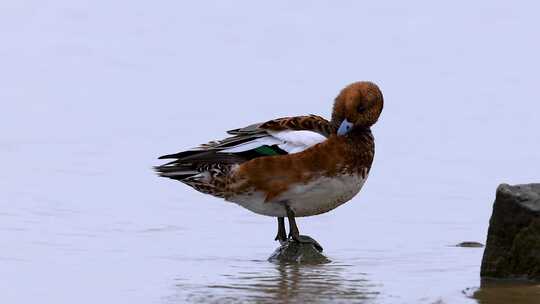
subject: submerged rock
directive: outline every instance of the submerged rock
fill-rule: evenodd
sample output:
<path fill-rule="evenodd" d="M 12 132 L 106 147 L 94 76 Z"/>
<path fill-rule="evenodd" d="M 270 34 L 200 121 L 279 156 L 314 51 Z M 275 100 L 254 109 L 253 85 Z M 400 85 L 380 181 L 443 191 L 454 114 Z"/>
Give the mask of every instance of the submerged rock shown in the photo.
<path fill-rule="evenodd" d="M 465 241 L 455 245 L 456 247 L 473 248 L 481 248 L 485 246 L 481 243 L 473 241 Z"/>
<path fill-rule="evenodd" d="M 498 188 L 489 227 L 487 240 L 481 267 L 481 277 L 486 278 L 494 278 L 517 279 L 540 280 L 540 184 L 532 184 L 511 186 L 503 183 Z"/>
<path fill-rule="evenodd" d="M 327 263 L 331 261 L 328 258 L 322 254 L 322 249 L 315 240 L 316 245 L 312 243 L 300 243 L 292 240 L 288 240 L 283 242 L 281 246 L 274 251 L 274 253 L 267 259 L 271 262 L 288 263 L 316 264 Z M 301 236 L 304 238 L 311 238 L 307 236 Z"/>

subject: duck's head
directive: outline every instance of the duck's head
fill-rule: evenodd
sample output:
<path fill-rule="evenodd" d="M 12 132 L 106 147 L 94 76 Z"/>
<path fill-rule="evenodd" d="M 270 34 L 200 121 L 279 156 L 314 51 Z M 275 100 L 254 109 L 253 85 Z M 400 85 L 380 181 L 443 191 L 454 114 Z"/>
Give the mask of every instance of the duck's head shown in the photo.
<path fill-rule="evenodd" d="M 378 119 L 383 108 L 383 95 L 377 85 L 371 82 L 364 81 L 353 83 L 344 88 L 336 98 L 334 104 L 331 123 L 339 135 L 345 135 L 351 131 L 357 129 L 368 128 L 374 124 Z"/>

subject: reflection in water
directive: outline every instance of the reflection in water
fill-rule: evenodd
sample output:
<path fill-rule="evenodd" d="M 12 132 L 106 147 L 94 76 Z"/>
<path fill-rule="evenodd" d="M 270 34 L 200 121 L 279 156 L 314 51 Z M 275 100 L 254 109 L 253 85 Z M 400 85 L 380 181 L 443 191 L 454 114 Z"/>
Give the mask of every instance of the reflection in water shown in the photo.
<path fill-rule="evenodd" d="M 477 300 L 479 304 L 504 304 L 508 303 L 517 304 L 536 304 L 540 303 L 540 284 L 497 281 L 482 281 L 480 288 L 474 292 L 473 297 Z"/>
<path fill-rule="evenodd" d="M 189 288 L 190 292 L 185 298 L 177 297 L 176 301 L 180 302 L 185 301 L 206 303 L 210 302 L 229 303 L 246 302 L 269 303 L 337 303 L 342 302 L 369 303 L 377 296 L 376 285 L 369 283 L 364 273 L 351 274 L 350 270 L 346 271 L 347 265 L 340 265 L 336 263 L 317 265 L 271 264 L 265 261 L 254 262 L 259 269 L 251 271 L 245 271 L 232 275 L 222 275 L 224 282 L 218 284 L 202 286 L 188 286 L 180 283 L 176 286 L 184 291 Z M 347 277 L 343 276 L 343 272 L 347 272 Z"/>

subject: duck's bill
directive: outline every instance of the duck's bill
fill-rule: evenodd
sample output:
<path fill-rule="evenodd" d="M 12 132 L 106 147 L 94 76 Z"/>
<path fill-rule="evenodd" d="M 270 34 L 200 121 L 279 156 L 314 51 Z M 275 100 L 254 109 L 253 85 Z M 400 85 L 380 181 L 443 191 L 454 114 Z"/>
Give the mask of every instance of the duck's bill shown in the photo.
<path fill-rule="evenodd" d="M 341 136 L 346 134 L 352 129 L 353 125 L 354 124 L 350 122 L 346 119 L 345 118 L 338 129 L 337 134 Z"/>

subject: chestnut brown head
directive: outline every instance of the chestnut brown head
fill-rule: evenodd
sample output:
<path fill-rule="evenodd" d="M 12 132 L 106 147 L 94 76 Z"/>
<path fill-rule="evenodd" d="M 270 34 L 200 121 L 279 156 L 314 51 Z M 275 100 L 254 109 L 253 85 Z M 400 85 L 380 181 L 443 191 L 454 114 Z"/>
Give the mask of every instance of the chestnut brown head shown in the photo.
<path fill-rule="evenodd" d="M 378 120 L 383 108 L 383 95 L 377 85 L 371 82 L 364 81 L 353 83 L 344 88 L 336 98 L 334 105 L 331 124 L 336 130 L 338 135 L 344 135 L 355 129 L 368 128 L 374 124 Z"/>

